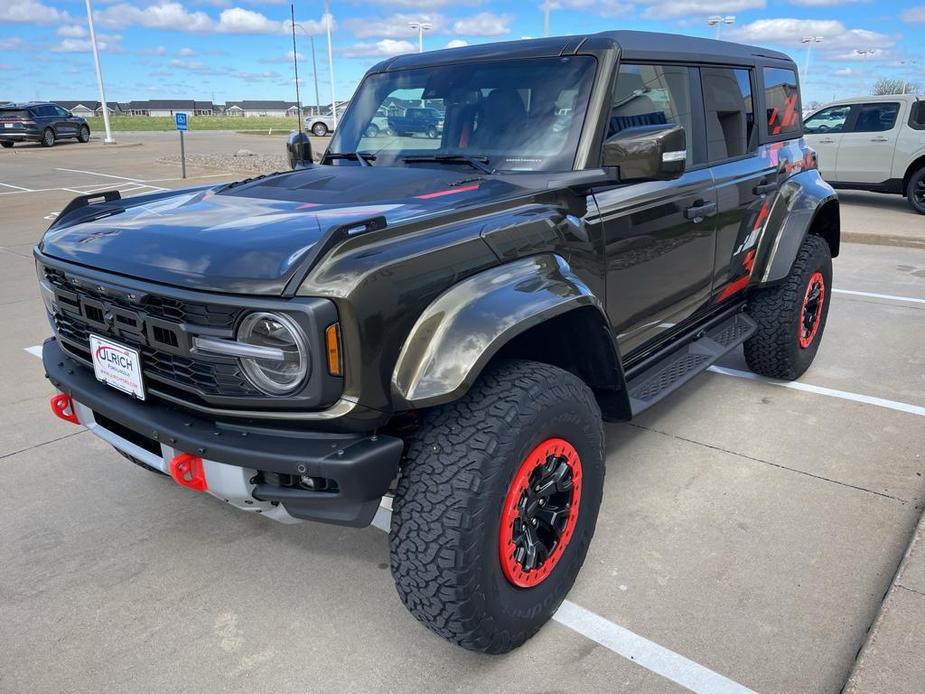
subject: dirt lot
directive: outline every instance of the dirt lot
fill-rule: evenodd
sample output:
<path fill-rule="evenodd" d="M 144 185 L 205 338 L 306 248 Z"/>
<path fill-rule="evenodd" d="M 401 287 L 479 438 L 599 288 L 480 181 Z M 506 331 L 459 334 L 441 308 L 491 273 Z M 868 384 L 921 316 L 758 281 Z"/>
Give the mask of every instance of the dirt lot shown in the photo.
<path fill-rule="evenodd" d="M 312 524 L 285 526 L 234 510 L 131 465 L 90 434 L 53 418 L 46 402 L 53 391 L 31 349 L 49 334 L 29 252 L 43 230 L 74 194 L 117 187 L 125 194 L 182 186 L 177 166 L 161 162 L 179 148 L 174 134 L 135 134 L 121 138 L 141 146 L 63 145 L 50 150 L 27 148 L 0 151 L 0 315 L 6 328 L 0 335 L 0 464 L 4 473 L 0 561 L 0 692 L 323 691 L 673 691 L 685 687 L 700 691 L 839 692 L 848 678 L 921 514 L 925 487 L 925 248 L 847 243 L 835 263 L 835 287 L 827 331 L 815 364 L 797 384 L 782 385 L 749 375 L 737 354 L 631 423 L 608 427 L 608 474 L 598 530 L 585 567 L 558 617 L 522 648 L 502 658 L 469 654 L 431 635 L 404 611 L 391 585 L 386 534 L 374 527 L 359 531 Z M 912 214 L 898 198 L 846 195 L 842 215 L 847 229 L 925 234 L 925 218 Z M 187 139 L 191 154 L 232 153 L 241 148 L 272 155 L 283 145 L 278 138 L 204 132 Z M 241 177 L 191 166 L 189 184 Z M 914 608 L 925 614 L 925 594 L 910 595 Z"/>

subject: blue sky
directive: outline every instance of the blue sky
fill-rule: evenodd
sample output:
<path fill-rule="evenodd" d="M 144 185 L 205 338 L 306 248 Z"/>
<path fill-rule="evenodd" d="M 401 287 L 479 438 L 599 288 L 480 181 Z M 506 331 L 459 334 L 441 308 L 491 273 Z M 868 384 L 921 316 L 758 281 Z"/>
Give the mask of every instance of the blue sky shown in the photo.
<path fill-rule="evenodd" d="M 799 40 L 806 35 L 824 37 L 814 45 L 804 103 L 867 92 L 877 76 L 910 78 L 925 89 L 925 0 L 882 2 L 864 0 L 331 0 L 337 98 L 348 98 L 367 68 L 385 56 L 417 50 L 417 34 L 407 26 L 409 20 L 422 19 L 434 24 L 424 39 L 425 50 L 543 35 L 543 1 L 551 6 L 551 34 L 569 34 L 624 28 L 713 36 L 705 18 L 713 14 L 736 15 L 735 25 L 723 28 L 723 38 L 769 46 L 788 51 L 803 66 L 806 50 Z M 183 98 L 226 100 L 253 99 L 293 99 L 291 45 L 285 22 L 290 14 L 287 0 L 93 0 L 108 99 Z M 0 0 L 0 99 L 97 99 L 84 0 Z M 314 101 L 308 33 L 314 34 L 322 103 L 330 99 L 322 2 L 296 2 L 299 50 L 304 102 Z"/>

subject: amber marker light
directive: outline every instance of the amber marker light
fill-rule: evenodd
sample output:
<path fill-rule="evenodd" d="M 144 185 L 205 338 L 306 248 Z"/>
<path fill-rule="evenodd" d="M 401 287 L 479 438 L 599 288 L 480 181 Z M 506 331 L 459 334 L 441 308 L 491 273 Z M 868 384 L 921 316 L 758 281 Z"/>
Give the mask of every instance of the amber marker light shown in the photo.
<path fill-rule="evenodd" d="M 325 340 L 327 360 L 327 366 L 329 374 L 335 376 L 342 376 L 342 366 L 339 323 L 334 323 L 327 327 L 325 334 Z"/>

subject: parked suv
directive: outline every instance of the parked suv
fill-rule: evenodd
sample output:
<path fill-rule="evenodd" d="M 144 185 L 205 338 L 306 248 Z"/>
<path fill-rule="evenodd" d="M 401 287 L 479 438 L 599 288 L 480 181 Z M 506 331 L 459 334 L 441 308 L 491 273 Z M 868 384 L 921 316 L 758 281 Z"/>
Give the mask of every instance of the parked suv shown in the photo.
<path fill-rule="evenodd" d="M 86 144 L 90 138 L 90 129 L 85 119 L 72 115 L 68 110 L 51 103 L 30 102 L 21 104 L 12 103 L 0 106 L 0 147 L 11 148 L 17 142 L 38 142 L 47 147 L 52 147 L 59 138 L 74 138 Z"/>
<path fill-rule="evenodd" d="M 817 151 L 820 171 L 825 179 L 836 188 L 846 188 L 904 195 L 913 209 L 920 214 L 925 214 L 925 101 L 914 95 L 885 95 L 853 98 L 829 104 L 808 117 L 803 124 L 807 142 Z"/>
<path fill-rule="evenodd" d="M 394 115 L 388 116 L 387 121 L 390 131 L 399 136 L 406 136 L 421 134 L 430 139 L 438 138 L 443 129 L 444 115 L 434 108 L 417 108 L 413 107 L 407 109 L 402 116 Z"/>
<path fill-rule="evenodd" d="M 35 250 L 40 288 L 55 335 L 43 345 L 44 369 L 59 391 L 51 405 L 58 416 L 87 427 L 130 459 L 247 512 L 287 522 L 303 519 L 366 527 L 391 496 L 391 570 L 401 599 L 414 616 L 436 633 L 468 649 L 500 654 L 522 644 L 547 621 L 567 594 L 588 552 L 604 490 L 605 422 L 629 421 L 741 344 L 749 367 L 770 378 L 796 379 L 811 365 L 825 328 L 840 233 L 838 200 L 816 170 L 814 153 L 803 143 L 797 67 L 785 54 L 691 37 L 618 31 L 459 48 L 387 59 L 367 72 L 319 165 L 313 164 L 307 135 L 294 132 L 288 145 L 296 170 L 222 184 L 122 198 L 116 190 L 77 198 L 62 211 Z M 368 137 L 368 126 L 383 102 L 400 98 L 443 102 L 446 122 L 439 140 Z"/>

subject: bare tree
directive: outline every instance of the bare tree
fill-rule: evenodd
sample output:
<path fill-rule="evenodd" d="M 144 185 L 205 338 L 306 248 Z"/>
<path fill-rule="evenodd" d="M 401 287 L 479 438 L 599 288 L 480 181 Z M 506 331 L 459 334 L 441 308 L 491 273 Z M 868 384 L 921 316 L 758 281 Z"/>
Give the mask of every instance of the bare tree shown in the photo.
<path fill-rule="evenodd" d="M 916 84 L 907 80 L 898 78 L 880 78 L 875 82 L 871 91 L 872 95 L 914 94 L 919 91 L 919 86 Z"/>

